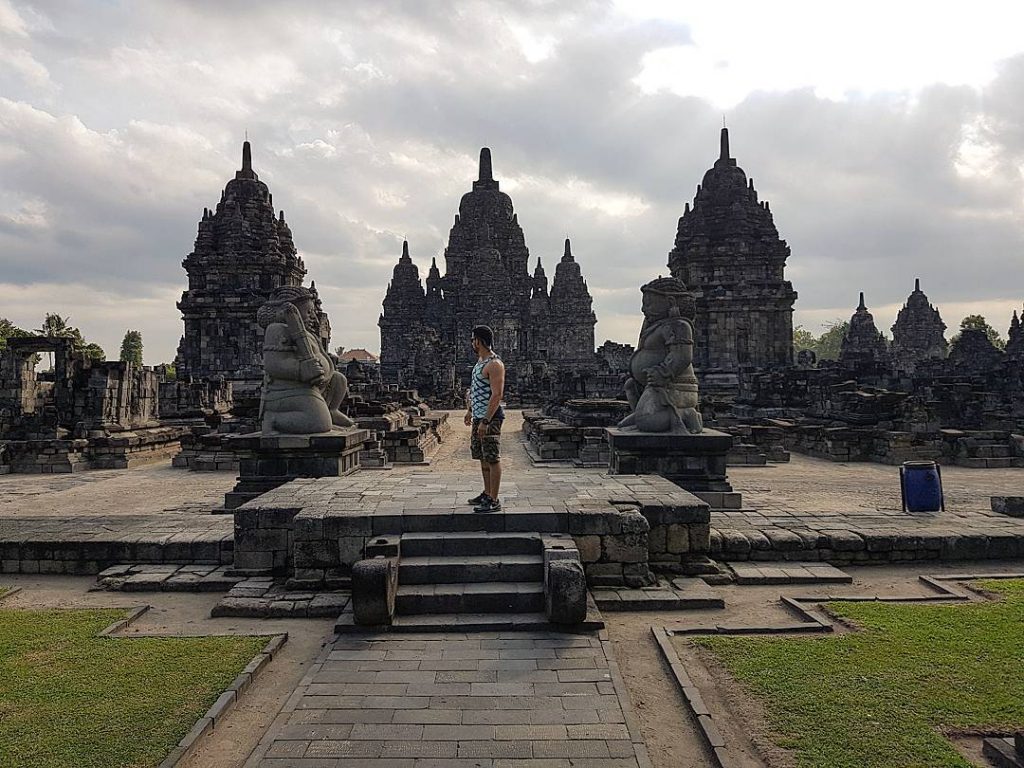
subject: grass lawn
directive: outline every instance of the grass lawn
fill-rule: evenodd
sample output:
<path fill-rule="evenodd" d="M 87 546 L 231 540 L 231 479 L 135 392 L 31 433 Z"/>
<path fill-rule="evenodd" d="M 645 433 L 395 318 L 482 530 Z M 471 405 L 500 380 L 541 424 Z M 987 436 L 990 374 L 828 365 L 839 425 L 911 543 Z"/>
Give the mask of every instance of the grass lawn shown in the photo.
<path fill-rule="evenodd" d="M 61 611 L 0 610 L 0 766 L 102 768 L 156 766 L 266 642 L 266 638 L 248 637 L 162 638 L 106 638 L 94 636 L 103 628 L 127 615 L 121 610 Z"/>
<path fill-rule="evenodd" d="M 1001 594 L 1000 602 L 945 605 L 865 603 L 831 603 L 829 609 L 859 626 L 863 631 L 822 638 L 712 637 L 695 639 L 696 643 L 713 651 L 737 679 L 762 701 L 778 745 L 794 750 L 799 765 L 826 768 L 971 767 L 939 732 L 938 728 L 1011 730 L 1024 724 L 1024 581 L 979 581 L 981 588 Z"/>

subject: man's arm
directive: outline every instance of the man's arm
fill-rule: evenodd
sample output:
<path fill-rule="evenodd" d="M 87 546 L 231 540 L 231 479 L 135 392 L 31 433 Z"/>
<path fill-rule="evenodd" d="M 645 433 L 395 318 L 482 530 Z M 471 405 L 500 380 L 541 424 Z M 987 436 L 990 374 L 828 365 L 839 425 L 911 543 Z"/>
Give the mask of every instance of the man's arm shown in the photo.
<path fill-rule="evenodd" d="M 499 360 L 493 360 L 487 366 L 484 372 L 490 383 L 491 393 L 488 405 L 486 420 L 490 421 L 495 416 L 502 400 L 504 387 L 505 375 L 505 369 L 503 363 Z"/>

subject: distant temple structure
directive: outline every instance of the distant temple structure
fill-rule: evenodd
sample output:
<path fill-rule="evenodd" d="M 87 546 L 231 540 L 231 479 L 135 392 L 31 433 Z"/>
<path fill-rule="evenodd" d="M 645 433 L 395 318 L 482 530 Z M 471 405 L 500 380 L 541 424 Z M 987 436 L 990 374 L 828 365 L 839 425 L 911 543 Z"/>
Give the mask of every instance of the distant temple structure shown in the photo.
<path fill-rule="evenodd" d="M 948 343 L 943 335 L 947 325 L 942 321 L 938 308 L 933 307 L 920 287 L 920 279 L 915 279 L 915 288 L 899 311 L 895 322 L 892 327 L 893 339 L 890 349 L 894 365 L 900 372 L 913 373 L 922 362 L 946 359 L 948 352 Z"/>
<path fill-rule="evenodd" d="M 188 286 L 177 305 L 183 316 L 184 329 L 175 363 L 178 378 L 222 378 L 233 383 L 236 393 L 251 393 L 259 387 L 263 375 L 262 354 L 262 332 L 256 321 L 256 312 L 277 287 L 301 285 L 306 274 L 305 266 L 298 255 L 283 211 L 276 215 L 271 193 L 252 168 L 250 143 L 245 141 L 242 152 L 242 167 L 226 185 L 215 210 L 204 209 L 193 251 L 181 262 L 188 275 Z M 325 350 L 330 340 L 330 325 L 321 310 L 319 333 Z"/>
<path fill-rule="evenodd" d="M 490 149 L 481 149 L 478 178 L 462 198 L 444 251 L 445 271 L 443 277 L 434 259 L 423 284 L 406 242 L 393 272 L 380 315 L 382 381 L 416 388 L 435 397 L 459 393 L 466 384 L 474 359 L 470 341 L 472 327 L 487 324 L 495 333 L 494 349 L 508 364 L 510 391 L 518 393 L 551 387 L 571 374 L 582 375 L 597 368 L 594 335 L 596 321 L 590 293 L 567 239 L 549 291 L 547 277 L 538 257 L 532 276 L 528 269 L 529 251 L 510 197 L 499 189 L 499 182 L 493 178 Z"/>
<path fill-rule="evenodd" d="M 687 203 L 678 224 L 674 248 L 669 252 L 668 265 L 672 275 L 682 280 L 696 295 L 695 338 L 696 357 L 695 366 L 702 381 L 702 391 L 735 390 L 741 370 L 790 365 L 793 361 L 793 308 L 797 295 L 783 273 L 790 248 L 779 236 L 767 201 L 759 201 L 753 183 L 730 155 L 728 128 L 721 128 L 720 156 L 698 185 L 692 206 Z"/>
<path fill-rule="evenodd" d="M 842 340 L 838 361 L 841 366 L 851 370 L 868 374 L 874 373 L 885 368 L 889 361 L 889 348 L 886 339 L 876 326 L 873 316 L 866 306 L 864 293 L 860 292 L 858 307 L 850 319 L 848 329 Z"/>

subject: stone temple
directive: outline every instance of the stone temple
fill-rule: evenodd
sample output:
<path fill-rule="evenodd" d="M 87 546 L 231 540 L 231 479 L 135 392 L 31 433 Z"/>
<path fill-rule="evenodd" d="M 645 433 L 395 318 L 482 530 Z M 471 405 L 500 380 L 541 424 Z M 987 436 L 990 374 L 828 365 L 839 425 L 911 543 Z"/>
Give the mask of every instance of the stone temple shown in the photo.
<path fill-rule="evenodd" d="M 783 275 L 790 248 L 777 231 L 768 202 L 759 201 L 753 183 L 730 155 L 728 128 L 721 129 L 720 156 L 704 176 L 691 205 L 687 203 L 679 221 L 674 247 L 669 254 L 670 274 L 682 280 L 696 295 L 696 368 L 706 391 L 735 389 L 741 370 L 793 364 L 793 307 L 797 294 Z"/>
<path fill-rule="evenodd" d="M 243 143 L 242 167 L 226 185 L 215 210 L 204 209 L 193 251 L 181 262 L 188 275 L 188 286 L 177 305 L 184 318 L 184 334 L 179 344 L 176 366 L 178 378 L 212 379 L 219 378 L 232 382 L 237 393 L 255 390 L 262 380 L 262 332 L 255 320 L 257 311 L 277 287 L 301 285 L 306 274 L 304 263 L 298 255 L 283 211 L 276 215 L 271 193 L 252 168 L 250 143 Z M 329 323 L 321 311 L 320 333 L 325 349 L 330 337 Z"/>
<path fill-rule="evenodd" d="M 914 290 L 898 313 L 895 323 L 892 327 L 893 338 L 891 349 L 894 364 L 899 370 L 912 373 L 919 364 L 929 361 L 944 360 L 948 353 L 948 344 L 944 336 L 946 325 L 942 320 L 938 309 L 931 305 L 928 298 L 920 288 L 920 280 L 916 278 Z"/>
<path fill-rule="evenodd" d="M 884 367 L 889 359 L 889 349 L 886 339 L 876 327 L 873 316 L 866 306 L 864 293 L 860 292 L 858 308 L 850 318 L 848 330 L 842 341 L 839 357 L 839 364 L 848 369 L 870 373 Z"/>
<path fill-rule="evenodd" d="M 406 243 L 389 284 L 378 325 L 381 331 L 381 375 L 383 383 L 418 388 L 422 393 L 443 399 L 462 392 L 474 360 L 469 340 L 473 326 L 485 323 L 495 331 L 495 349 L 509 365 L 508 391 L 516 395 L 537 387 L 540 380 L 557 380 L 559 376 L 579 375 L 596 369 L 594 330 L 596 322 L 591 296 L 567 238 L 549 290 L 547 276 L 538 257 L 532 276 L 528 265 L 530 254 L 510 196 L 500 190 L 498 181 L 493 178 L 490 149 L 481 149 L 478 179 L 462 198 L 444 252 L 445 272 L 444 276 L 433 259 L 424 285 Z"/>

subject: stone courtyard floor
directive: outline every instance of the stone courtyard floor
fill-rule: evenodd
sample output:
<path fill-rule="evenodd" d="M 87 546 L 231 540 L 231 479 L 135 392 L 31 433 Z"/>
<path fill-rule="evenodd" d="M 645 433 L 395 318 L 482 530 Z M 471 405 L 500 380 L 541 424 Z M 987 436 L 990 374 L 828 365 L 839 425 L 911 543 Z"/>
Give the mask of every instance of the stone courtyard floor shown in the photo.
<path fill-rule="evenodd" d="M 729 479 L 743 495 L 743 509 L 716 511 L 712 516 L 712 556 L 727 560 L 758 559 L 816 559 L 833 557 L 841 563 L 888 559 L 894 550 L 898 559 L 961 559 L 1024 556 L 1024 521 L 992 513 L 989 496 L 1024 494 L 1024 469 L 943 468 L 947 511 L 934 515 L 908 514 L 901 511 L 897 467 L 868 464 L 839 464 L 794 454 L 789 464 L 730 468 Z M 120 545 L 124 560 L 159 560 L 168 547 L 204 562 L 219 562 L 230 556 L 232 516 L 211 514 L 234 484 L 233 472 L 187 472 L 164 463 L 126 470 L 109 470 L 63 475 L 0 475 L 0 570 L 12 572 L 15 559 L 27 560 L 29 572 L 45 554 L 19 553 L 3 546 L 23 542 L 64 544 L 66 557 L 89 561 Z M 463 498 L 480 490 L 478 465 L 469 457 L 468 432 L 459 412 L 451 412 L 452 431 L 428 466 L 399 466 L 387 471 L 366 470 L 341 481 L 347 495 L 362 494 L 353 503 L 391 513 L 404 511 L 466 511 Z M 533 465 L 522 444 L 522 412 L 510 411 L 504 430 L 502 499 L 507 511 L 550 512 L 560 500 L 611 493 L 618 484 L 614 479 L 602 479 L 602 470 Z M 75 572 L 72 566 L 53 565 L 52 572 Z"/>

